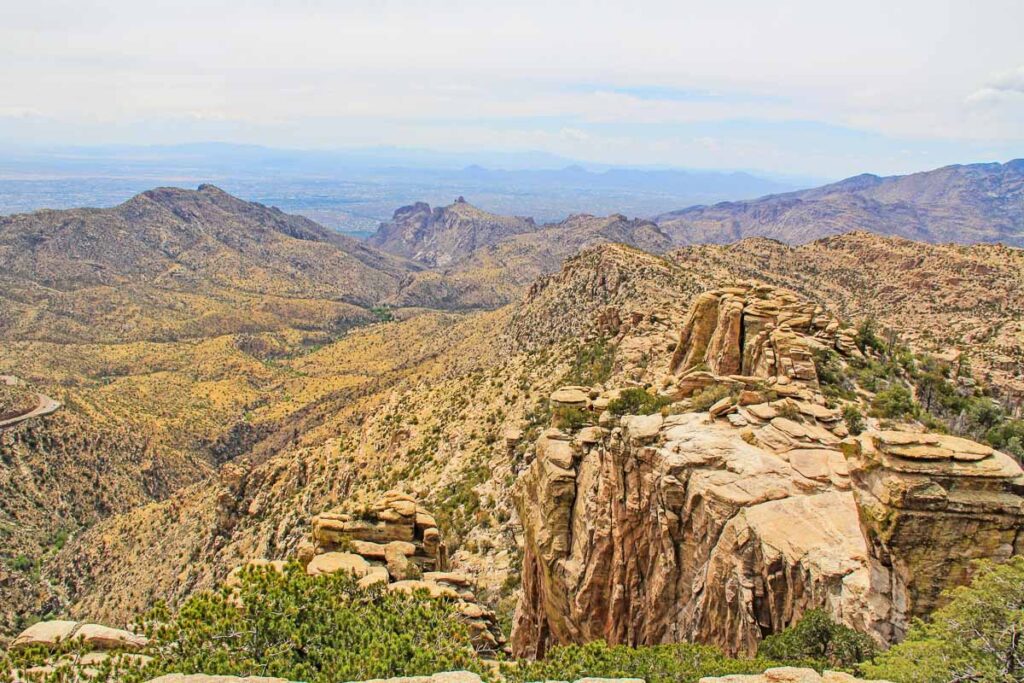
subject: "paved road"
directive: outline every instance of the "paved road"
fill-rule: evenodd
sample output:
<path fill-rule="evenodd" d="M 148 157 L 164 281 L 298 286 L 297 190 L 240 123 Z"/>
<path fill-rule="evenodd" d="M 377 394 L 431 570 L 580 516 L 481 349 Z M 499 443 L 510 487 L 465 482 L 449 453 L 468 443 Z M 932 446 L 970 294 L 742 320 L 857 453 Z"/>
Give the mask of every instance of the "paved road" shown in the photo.
<path fill-rule="evenodd" d="M 38 402 L 37 408 L 29 412 L 6 420 L 0 421 L 0 429 L 10 427 L 26 420 L 51 414 L 61 407 L 61 404 L 49 397 L 42 394 L 36 394 Z M 0 376 L 0 382 L 11 385 L 15 385 L 21 383 L 17 378 L 8 375 Z"/>

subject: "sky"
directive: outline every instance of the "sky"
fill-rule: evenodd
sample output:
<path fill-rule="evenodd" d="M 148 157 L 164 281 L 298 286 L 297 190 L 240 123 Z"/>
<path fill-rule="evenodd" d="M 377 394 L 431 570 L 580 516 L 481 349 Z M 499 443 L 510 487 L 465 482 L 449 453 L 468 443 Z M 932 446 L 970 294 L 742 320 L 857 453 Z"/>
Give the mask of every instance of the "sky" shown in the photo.
<path fill-rule="evenodd" d="M 227 0 L 0 0 L 0 145 L 167 144 L 214 141 L 309 149 L 387 146 L 456 151 L 543 151 L 591 163 L 755 170 L 836 178 L 863 172 L 904 173 L 949 164 L 1024 158 L 1024 0 L 715 1 L 429 0 L 409 1 Z"/>

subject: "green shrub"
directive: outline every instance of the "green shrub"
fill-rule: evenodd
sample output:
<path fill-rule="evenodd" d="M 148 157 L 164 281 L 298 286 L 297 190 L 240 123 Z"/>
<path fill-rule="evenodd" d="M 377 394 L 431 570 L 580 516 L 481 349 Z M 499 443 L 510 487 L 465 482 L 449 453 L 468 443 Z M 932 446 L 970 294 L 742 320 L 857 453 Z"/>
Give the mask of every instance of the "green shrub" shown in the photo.
<path fill-rule="evenodd" d="M 648 683 L 694 683 L 702 677 L 744 673 L 758 673 L 777 664 L 761 659 L 736 659 L 728 657 L 714 647 L 689 643 L 683 643 L 638 647 L 608 646 L 602 640 L 582 645 L 571 645 L 552 648 L 541 661 L 519 661 L 516 666 L 503 668 L 508 683 L 524 683 L 528 681 L 561 680 L 575 680 L 588 677 L 609 678 L 642 678 Z"/>
<path fill-rule="evenodd" d="M 858 435 L 862 433 L 866 426 L 863 415 L 858 407 L 849 403 L 844 408 L 842 414 L 851 435 Z"/>
<path fill-rule="evenodd" d="M 877 648 L 870 637 L 835 622 L 824 610 L 817 609 L 806 612 L 796 625 L 764 639 L 758 649 L 758 655 L 765 658 L 796 663 L 805 663 L 818 668 L 847 669 L 874 656 Z"/>
<path fill-rule="evenodd" d="M 558 406 L 552 410 L 553 426 L 570 431 L 574 431 L 580 429 L 588 424 L 591 420 L 587 412 L 578 408 L 567 406 Z"/>
<path fill-rule="evenodd" d="M 34 566 L 34 561 L 29 557 L 23 554 L 15 557 L 9 561 L 9 565 L 14 571 L 25 572 L 30 571 Z"/>
<path fill-rule="evenodd" d="M 881 353 L 885 351 L 885 344 L 881 338 L 877 335 L 877 324 L 874 318 L 869 317 L 863 320 L 858 327 L 855 337 L 855 343 L 862 352 L 866 353 L 870 350 Z"/>
<path fill-rule="evenodd" d="M 360 589 L 351 576 L 340 574 L 310 577 L 294 562 L 282 574 L 266 568 L 249 568 L 243 571 L 237 595 L 225 588 L 191 596 L 173 616 L 160 604 L 143 620 L 151 642 L 144 652 L 155 659 L 141 670 L 120 674 L 120 681 L 144 681 L 169 672 L 246 676 L 269 676 L 314 683 L 433 674 L 440 671 L 467 669 L 486 676 L 488 672 L 471 647 L 468 631 L 457 615 L 452 602 L 388 592 L 381 587 Z M 34 654 L 22 653 L 5 661 L 6 671 L 0 670 L 0 680 L 16 665 L 31 665 Z M 117 680 L 108 673 L 98 680 Z"/>
<path fill-rule="evenodd" d="M 560 384 L 590 386 L 606 382 L 612 374 L 615 356 L 615 350 L 606 339 L 601 338 L 582 347 L 578 350 L 571 367 L 571 368 Z"/>
<path fill-rule="evenodd" d="M 910 391 L 901 384 L 894 384 L 877 394 L 872 402 L 873 413 L 880 417 L 895 419 L 917 417 L 919 409 Z"/>
<path fill-rule="evenodd" d="M 656 396 L 641 388 L 629 388 L 621 391 L 620 396 L 609 403 L 608 409 L 612 414 L 620 416 L 625 415 L 648 415 L 658 412 L 663 407 L 671 403 L 670 399 Z"/>
<path fill-rule="evenodd" d="M 699 412 L 708 410 L 710 407 L 723 398 L 733 393 L 734 389 L 727 384 L 720 383 L 710 385 L 693 394 L 690 400 L 692 409 Z"/>
<path fill-rule="evenodd" d="M 930 622 L 915 622 L 905 640 L 877 657 L 874 662 L 862 665 L 860 671 L 869 678 L 880 678 L 899 683 L 929 683 L 933 681 L 976 681 L 988 683 L 1024 682 L 1024 557 L 1017 556 L 1000 565 L 989 562 L 980 562 L 970 586 L 959 587 L 945 594 L 951 601 L 932 615 Z"/>

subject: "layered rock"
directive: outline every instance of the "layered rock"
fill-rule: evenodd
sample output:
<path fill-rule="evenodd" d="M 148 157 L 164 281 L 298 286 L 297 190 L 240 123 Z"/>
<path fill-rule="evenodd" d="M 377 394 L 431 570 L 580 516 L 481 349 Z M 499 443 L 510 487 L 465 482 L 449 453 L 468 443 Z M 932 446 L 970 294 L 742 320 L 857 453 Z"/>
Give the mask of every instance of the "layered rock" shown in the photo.
<path fill-rule="evenodd" d="M 551 645 L 596 640 L 633 645 L 692 640 L 715 644 L 732 653 L 753 653 L 762 638 L 792 625 L 810 608 L 824 608 L 833 618 L 886 644 L 901 638 L 911 618 L 931 612 L 943 588 L 965 583 L 971 558 L 1003 559 L 1022 550 L 1022 470 L 1009 457 L 964 439 L 906 432 L 870 432 L 850 438 L 839 408 L 828 405 L 818 388 L 811 352 L 822 345 L 847 355 L 854 353 L 848 337 L 827 313 L 787 292 L 745 285 L 698 297 L 686 320 L 662 394 L 680 398 L 685 387 L 721 385 L 726 391 L 706 412 L 688 412 L 694 402 L 684 399 L 663 414 L 615 417 L 606 409 L 618 390 L 568 386 L 552 394 L 552 404 L 576 408 L 598 425 L 571 432 L 548 428 L 537 441 L 514 494 L 524 533 L 523 588 L 511 640 L 518 655 L 541 656 Z"/>
<path fill-rule="evenodd" d="M 434 517 L 411 496 L 392 490 L 364 509 L 351 512 L 328 511 L 313 517 L 311 539 L 298 546 L 297 558 L 310 576 L 346 572 L 357 577 L 359 585 L 365 587 L 382 584 L 386 590 L 409 593 L 424 592 L 433 598 L 451 600 L 469 629 L 474 646 L 479 652 L 492 653 L 504 648 L 505 640 L 494 612 L 475 598 L 475 580 L 467 574 L 447 571 L 447 549 L 442 540 Z M 259 564 L 270 564 L 280 568 L 280 563 L 269 563 L 265 560 L 255 560 Z"/>
<path fill-rule="evenodd" d="M 840 328 L 840 322 L 821 306 L 801 298 L 793 292 L 767 285 L 744 284 L 703 293 L 695 299 L 684 324 L 670 365 L 675 381 L 669 393 L 680 398 L 690 395 L 697 389 L 715 382 L 717 378 L 729 378 L 738 383 L 753 377 L 762 378 L 772 384 L 788 385 L 792 381 L 816 385 L 817 379 L 812 353 L 814 348 L 833 348 L 848 354 L 858 353 L 849 331 Z"/>
<path fill-rule="evenodd" d="M 549 429 L 536 443 L 536 458 L 517 484 L 516 498 L 525 536 L 523 591 L 511 640 L 515 653 L 540 657 L 551 645 L 600 639 L 633 645 L 692 640 L 715 643 L 732 653 L 751 653 L 763 636 L 788 626 L 807 609 L 826 606 L 843 621 L 886 639 L 890 611 L 886 602 L 872 603 L 873 578 L 841 454 L 819 443 L 817 449 L 793 448 L 787 453 L 798 465 L 765 446 L 743 440 L 744 433 L 724 420 L 709 421 L 706 412 L 668 416 L 628 416 L 599 441 Z M 805 460 L 818 464 L 813 472 Z"/>
<path fill-rule="evenodd" d="M 1024 474 L 1012 458 L 987 446 L 949 435 L 883 431 L 865 434 L 844 444 L 864 532 L 872 558 L 889 570 L 895 624 L 905 624 L 908 617 L 926 615 L 938 605 L 942 590 L 966 583 L 974 559 L 1004 560 L 1024 552 Z"/>

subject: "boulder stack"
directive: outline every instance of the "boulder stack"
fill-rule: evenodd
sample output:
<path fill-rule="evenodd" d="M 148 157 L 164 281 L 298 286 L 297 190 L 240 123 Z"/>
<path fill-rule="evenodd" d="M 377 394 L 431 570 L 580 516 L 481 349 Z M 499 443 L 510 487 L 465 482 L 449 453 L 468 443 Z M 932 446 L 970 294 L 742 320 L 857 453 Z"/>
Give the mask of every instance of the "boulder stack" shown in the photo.
<path fill-rule="evenodd" d="M 750 385 L 752 378 L 784 386 L 796 383 L 817 386 L 817 377 L 813 359 L 813 349 L 822 347 L 831 348 L 846 354 L 859 354 L 848 332 L 841 330 L 839 321 L 819 305 L 801 298 L 795 292 L 766 285 L 743 284 L 707 292 L 697 297 L 686 318 L 670 366 L 675 381 L 667 393 L 682 399 L 701 388 L 720 381 Z M 796 387 L 789 393 L 798 393 Z"/>
<path fill-rule="evenodd" d="M 382 583 L 387 590 L 408 593 L 423 591 L 435 598 L 452 600 L 469 629 L 476 649 L 484 653 L 496 652 L 504 647 L 505 641 L 494 612 L 476 600 L 474 578 L 462 573 L 447 571 L 447 552 L 433 516 L 411 496 L 392 490 L 364 509 L 344 512 L 330 511 L 313 517 L 311 539 L 298 547 L 297 558 L 308 574 L 315 576 L 343 571 L 354 574 L 363 588 Z"/>

